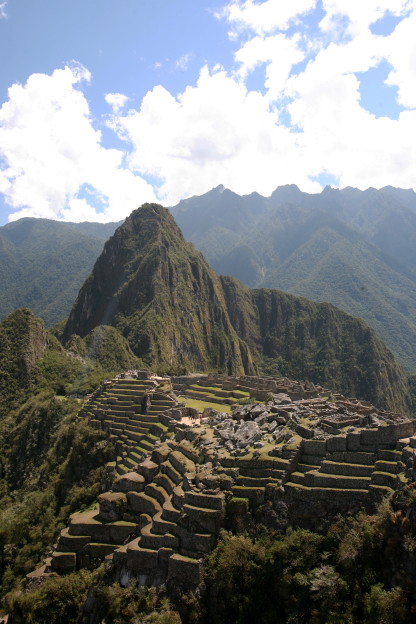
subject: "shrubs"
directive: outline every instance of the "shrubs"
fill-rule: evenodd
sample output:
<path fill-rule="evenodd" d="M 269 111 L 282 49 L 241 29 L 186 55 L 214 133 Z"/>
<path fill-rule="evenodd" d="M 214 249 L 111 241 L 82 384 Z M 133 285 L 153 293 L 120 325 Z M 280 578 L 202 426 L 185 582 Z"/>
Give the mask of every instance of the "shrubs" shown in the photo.
<path fill-rule="evenodd" d="M 74 624 L 81 621 L 81 609 L 86 597 L 88 588 L 92 581 L 92 573 L 85 570 L 80 571 L 63 577 L 56 576 L 49 579 L 39 587 L 21 594 L 14 598 L 10 597 L 8 607 L 13 609 L 13 620 L 27 624 Z"/>
<path fill-rule="evenodd" d="M 172 607 L 163 590 L 141 588 L 134 582 L 124 589 L 117 583 L 110 585 L 105 584 L 105 572 L 102 567 L 97 573 L 82 570 L 62 577 L 56 576 L 47 580 L 40 586 L 18 595 L 10 596 L 7 607 L 13 611 L 13 622 L 25 624 L 87 624 L 93 622 L 104 624 L 181 624 L 181 617 Z"/>
<path fill-rule="evenodd" d="M 71 512 L 91 503 L 99 493 L 101 476 L 105 462 L 113 458 L 113 448 L 103 433 L 92 428 L 84 421 L 76 418 L 77 402 L 56 400 L 47 394 L 34 396 L 17 414 L 19 421 L 17 428 L 11 418 L 11 427 L 1 441 L 2 458 L 4 478 L 2 495 L 0 499 L 0 594 L 9 591 L 22 575 L 26 574 L 37 565 L 50 547 Z"/>
<path fill-rule="evenodd" d="M 248 624 L 254 621 L 259 624 L 394 624 L 413 622 L 416 609 L 416 582 L 414 578 L 416 529 L 408 519 L 416 516 L 416 504 L 414 488 L 410 487 L 382 502 L 374 515 L 363 514 L 340 518 L 325 535 L 318 535 L 302 529 L 289 530 L 283 534 L 266 532 L 252 536 L 248 534 L 236 536 L 224 532 L 218 545 L 208 558 L 205 580 L 207 588 L 205 601 L 206 617 L 203 624 Z"/>

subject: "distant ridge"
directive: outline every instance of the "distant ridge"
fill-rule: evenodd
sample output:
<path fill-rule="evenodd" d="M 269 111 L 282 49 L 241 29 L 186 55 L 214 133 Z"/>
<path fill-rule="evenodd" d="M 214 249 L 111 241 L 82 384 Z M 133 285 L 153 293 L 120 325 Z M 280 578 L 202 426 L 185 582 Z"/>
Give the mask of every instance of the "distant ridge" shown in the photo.
<path fill-rule="evenodd" d="M 387 186 L 379 190 L 371 188 L 363 191 L 349 187 L 339 190 L 327 186 L 320 194 L 303 193 L 296 185 L 279 186 L 268 198 L 255 194 L 240 196 L 227 189 L 214 189 L 201 196 L 182 201 L 170 209 L 186 238 L 197 246 L 218 273 L 232 275 L 251 287 L 276 288 L 320 302 L 327 301 L 355 316 L 363 318 L 386 343 L 406 369 L 416 371 L 416 194 L 412 189 L 405 190 Z"/>
<path fill-rule="evenodd" d="M 44 219 L 24 218 L 0 227 L 0 319 L 20 307 L 29 307 L 50 326 L 66 318 L 81 285 L 89 273 L 106 240 L 114 231 L 119 223 L 70 223 Z"/>

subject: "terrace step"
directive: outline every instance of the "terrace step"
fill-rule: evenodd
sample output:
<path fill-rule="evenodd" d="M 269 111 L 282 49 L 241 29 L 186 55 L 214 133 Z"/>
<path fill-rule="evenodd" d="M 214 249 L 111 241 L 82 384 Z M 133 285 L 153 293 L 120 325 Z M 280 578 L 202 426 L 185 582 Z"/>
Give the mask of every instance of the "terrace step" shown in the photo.
<path fill-rule="evenodd" d="M 167 500 L 163 505 L 162 512 L 161 516 L 163 520 L 170 522 L 175 523 L 179 522 L 181 515 L 181 511 L 177 508 L 173 504 L 172 500 Z"/>
<path fill-rule="evenodd" d="M 77 556 L 75 552 L 62 552 L 56 551 L 52 554 L 51 563 L 51 568 L 55 571 L 61 574 L 69 573 L 75 571 L 76 567 L 77 560 Z"/>
<path fill-rule="evenodd" d="M 152 497 L 159 502 L 161 506 L 168 500 L 170 499 L 170 496 L 163 487 L 153 482 L 145 486 L 145 494 Z"/>
<path fill-rule="evenodd" d="M 161 504 L 154 498 L 145 493 L 141 492 L 128 492 L 127 495 L 128 504 L 133 513 L 141 514 L 146 513 L 153 516 L 162 509 Z"/>
<path fill-rule="evenodd" d="M 401 451 L 397 450 L 393 450 L 383 449 L 378 451 L 377 456 L 378 454 L 378 460 L 382 460 L 394 462 L 396 461 L 400 461 L 402 456 Z"/>
<path fill-rule="evenodd" d="M 183 453 L 178 450 L 175 450 L 170 453 L 169 458 L 170 462 L 177 472 L 183 475 L 187 472 L 191 472 L 195 471 L 195 466 L 194 462 L 188 459 Z"/>
<path fill-rule="evenodd" d="M 124 474 L 130 471 L 130 468 L 127 466 L 126 465 L 117 463 L 116 470 L 117 474 L 120 475 Z"/>
<path fill-rule="evenodd" d="M 369 487 L 369 492 L 373 494 L 375 497 L 379 498 L 383 498 L 384 496 L 391 495 L 394 491 L 393 489 L 387 486 L 381 485 L 371 484 Z"/>
<path fill-rule="evenodd" d="M 274 481 L 279 482 L 279 479 L 268 477 L 248 477 L 241 475 L 237 477 L 235 485 L 239 486 L 254 487 L 264 487 L 268 484 Z"/>
<path fill-rule="evenodd" d="M 372 484 L 377 485 L 388 487 L 394 489 L 396 489 L 399 484 L 399 479 L 398 475 L 388 472 L 384 472 L 376 470 L 372 474 L 372 478 L 371 480 Z"/>
<path fill-rule="evenodd" d="M 91 535 L 71 535 L 70 536 L 68 526 L 62 530 L 55 550 L 59 552 L 72 552 L 79 553 L 91 540 Z"/>
<path fill-rule="evenodd" d="M 300 484 L 304 484 L 305 480 L 305 473 L 299 471 L 295 471 L 290 474 L 290 483 Z M 284 484 L 287 485 L 287 484 L 288 483 Z"/>
<path fill-rule="evenodd" d="M 112 553 L 122 545 L 120 544 L 111 544 L 92 542 L 83 550 L 83 555 L 89 555 L 93 559 L 97 559 L 104 560 L 106 556 Z"/>
<path fill-rule="evenodd" d="M 125 551 L 126 555 L 126 560 L 127 566 L 130 570 L 143 572 L 147 570 L 155 570 L 158 566 L 158 550 L 142 548 L 140 544 L 141 538 L 137 538 L 128 544 Z"/>
<path fill-rule="evenodd" d="M 232 487 L 232 491 L 234 496 L 238 498 L 246 498 L 255 503 L 253 504 L 259 505 L 264 502 L 265 494 L 265 487 L 251 487 L 239 486 L 237 485 Z"/>
<path fill-rule="evenodd" d="M 351 500 L 358 501 L 360 500 L 364 503 L 368 501 L 368 489 L 331 488 L 313 487 L 291 482 L 287 482 L 284 487 L 288 491 L 303 497 L 311 496 L 315 500 L 320 493 L 323 499 L 327 498 L 329 494 L 334 497 L 338 496 L 342 501 L 343 499 L 348 506 Z"/>
<path fill-rule="evenodd" d="M 164 490 L 169 494 L 167 495 L 171 495 L 175 486 L 175 483 L 171 480 L 167 474 L 161 473 L 155 477 L 154 482 L 164 488 Z"/>
<path fill-rule="evenodd" d="M 315 465 L 299 463 L 298 462 L 297 468 L 297 472 L 304 473 L 309 472 L 310 470 L 314 470 L 318 467 Z"/>
<path fill-rule="evenodd" d="M 166 520 L 162 517 L 163 511 L 159 512 L 153 517 L 152 530 L 155 533 L 161 534 L 172 533 L 176 526 L 176 523 Z"/>
<path fill-rule="evenodd" d="M 370 477 L 374 468 L 372 465 L 367 465 L 348 463 L 344 463 L 324 460 L 320 467 L 320 472 L 326 474 L 348 476 L 353 476 L 360 477 L 358 476 Z"/>
<path fill-rule="evenodd" d="M 169 533 L 161 534 L 152 532 L 152 524 L 149 524 L 142 528 L 141 534 L 140 545 L 141 548 L 148 548 L 158 550 L 165 547 L 175 548 L 179 548 L 179 538 Z"/>
<path fill-rule="evenodd" d="M 222 514 L 220 510 L 210 509 L 193 506 L 185 503 L 182 508 L 184 513 L 188 515 L 188 517 L 204 530 L 210 533 L 216 533 L 220 530 Z"/>
<path fill-rule="evenodd" d="M 334 489 L 361 489 L 363 490 L 368 488 L 368 486 L 371 482 L 371 477 L 360 476 L 362 477 L 326 474 L 316 471 L 310 471 L 305 474 L 305 486 Z"/>
<path fill-rule="evenodd" d="M 160 464 L 160 468 L 161 472 L 167 475 L 175 485 L 179 484 L 182 480 L 182 476 L 174 467 L 169 460 L 166 460 L 166 461 Z"/>
<path fill-rule="evenodd" d="M 377 460 L 375 464 L 375 470 L 377 471 L 388 472 L 394 474 L 398 474 L 401 470 L 401 469 L 397 461 Z"/>

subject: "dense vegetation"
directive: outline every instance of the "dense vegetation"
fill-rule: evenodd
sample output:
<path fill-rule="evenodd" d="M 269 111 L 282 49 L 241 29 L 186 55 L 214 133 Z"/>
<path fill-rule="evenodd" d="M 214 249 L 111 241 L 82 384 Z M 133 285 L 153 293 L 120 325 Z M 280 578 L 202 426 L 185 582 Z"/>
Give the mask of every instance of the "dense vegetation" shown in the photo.
<path fill-rule="evenodd" d="M 118 224 L 81 223 L 77 224 L 60 222 L 44 219 L 24 218 L 0 228 L 0 319 L 19 307 L 29 307 L 44 320 L 48 327 L 66 318 L 81 285 L 88 275 L 107 238 L 112 234 Z"/>
<path fill-rule="evenodd" d="M 118 583 L 112 584 L 105 574 L 105 569 L 94 573 L 84 570 L 66 576 L 49 579 L 39 587 L 20 595 L 10 594 L 7 598 L 7 607 L 13 610 L 13 622 L 21 624 L 84 624 L 181 624 L 181 619 L 177 611 L 173 609 L 163 590 L 141 588 L 134 583 L 123 589 Z"/>
<path fill-rule="evenodd" d="M 320 302 L 327 301 L 353 315 L 364 319 L 376 332 L 393 352 L 403 366 L 409 370 L 416 371 L 416 255 L 414 242 L 416 237 L 416 196 L 414 192 L 388 187 L 379 191 L 372 189 L 363 192 L 349 188 L 340 191 L 328 188 L 316 195 L 305 194 L 294 185 L 279 187 L 268 199 L 254 193 L 243 197 L 219 187 L 200 197 L 194 197 L 179 203 L 172 211 L 186 238 L 197 246 L 218 273 L 236 277 L 249 286 L 275 288 Z"/>
<path fill-rule="evenodd" d="M 0 325 L 0 594 L 10 591 L 22 577 L 38 565 L 72 512 L 90 504 L 98 495 L 105 463 L 114 459 L 114 449 L 105 434 L 89 427 L 85 420 L 78 419 L 79 400 L 67 397 L 90 392 L 113 370 L 118 371 L 139 363 L 123 340 L 113 328 L 100 328 L 83 341 L 79 340 L 77 346 L 82 355 L 66 353 L 52 333 L 46 332 L 42 322 L 26 309 L 21 309 L 8 316 Z"/>
<path fill-rule="evenodd" d="M 264 624 L 294 623 L 317 624 L 394 624 L 413 622 L 416 605 L 416 531 L 414 522 L 416 514 L 416 493 L 413 487 L 394 495 L 391 501 L 385 500 L 375 515 L 360 514 L 355 517 L 340 518 L 324 535 L 318 535 L 306 530 L 292 529 L 283 534 L 272 534 L 257 527 L 252 534 L 239 535 L 225 534 L 215 550 L 210 555 L 206 573 L 206 592 L 203 621 L 218 624 L 247 624 L 254 621 Z"/>

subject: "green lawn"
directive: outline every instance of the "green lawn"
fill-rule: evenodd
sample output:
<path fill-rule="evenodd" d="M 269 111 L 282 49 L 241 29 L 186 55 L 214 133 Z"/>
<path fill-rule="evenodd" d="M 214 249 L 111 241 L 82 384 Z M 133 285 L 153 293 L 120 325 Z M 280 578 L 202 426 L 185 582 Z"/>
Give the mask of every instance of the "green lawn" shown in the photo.
<path fill-rule="evenodd" d="M 206 408 L 212 408 L 218 411 L 223 412 L 231 412 L 231 406 L 227 404 L 212 403 L 207 401 L 199 400 L 181 396 L 183 397 L 179 397 L 180 401 L 184 402 L 187 407 L 191 407 L 196 409 L 202 412 Z"/>

